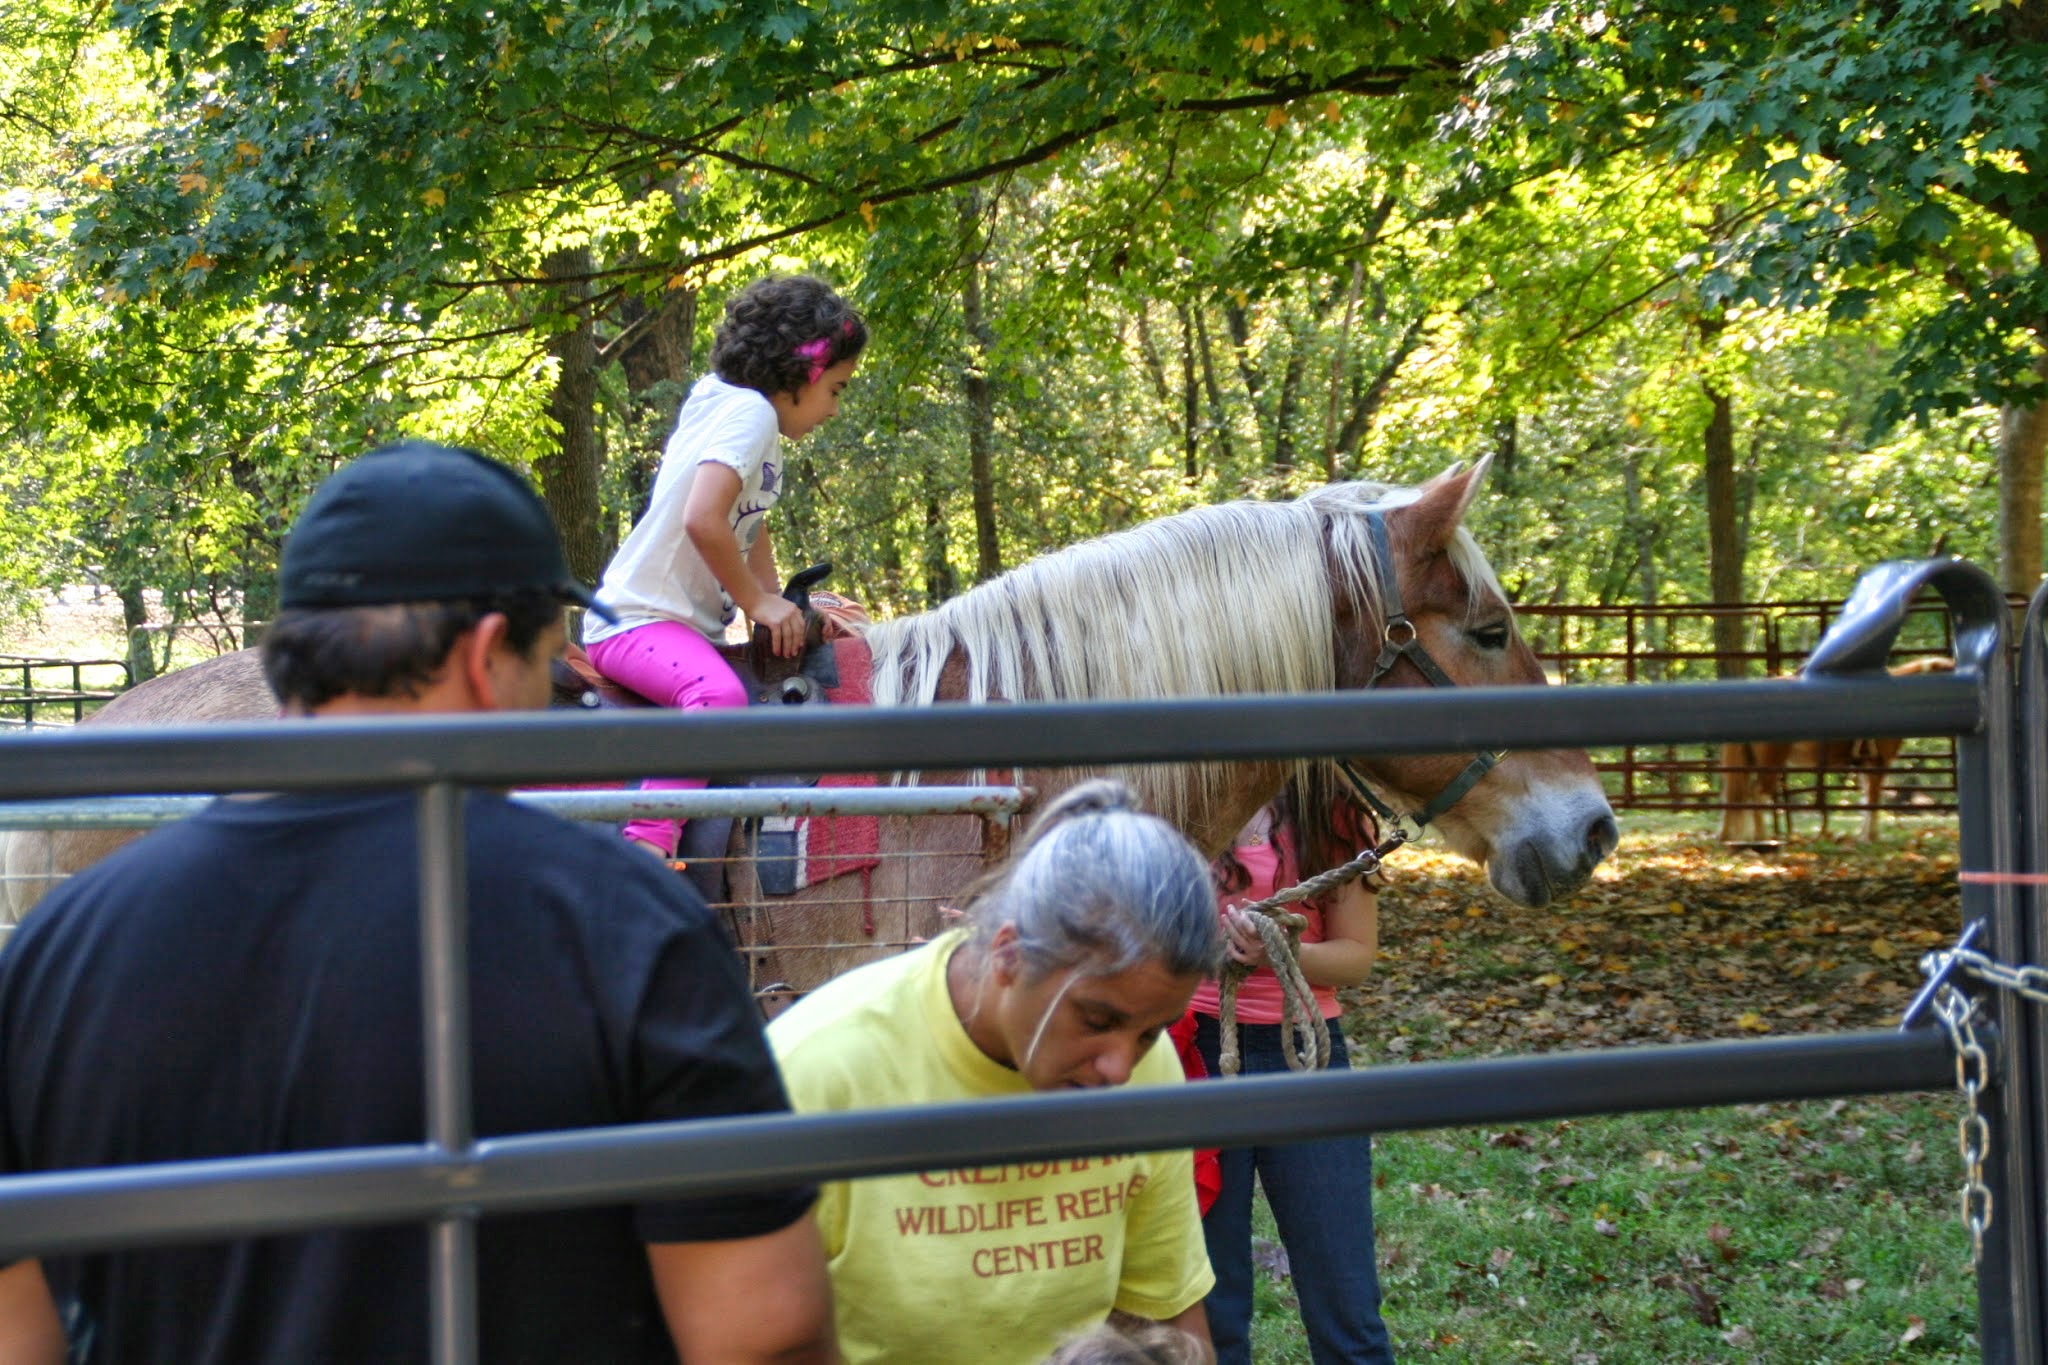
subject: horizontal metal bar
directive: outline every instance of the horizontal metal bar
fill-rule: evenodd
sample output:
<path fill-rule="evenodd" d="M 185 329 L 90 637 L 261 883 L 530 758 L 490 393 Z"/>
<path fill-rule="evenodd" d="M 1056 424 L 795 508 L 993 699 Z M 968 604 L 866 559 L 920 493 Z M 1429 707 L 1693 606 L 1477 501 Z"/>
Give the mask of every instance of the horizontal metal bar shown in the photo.
<path fill-rule="evenodd" d="M 1424 690 L 1196 700 L 902 708 L 752 708 L 722 711 L 457 716 L 427 720 L 326 720 L 167 729 L 93 727 L 9 740 L 0 769 L 0 801 L 92 794 L 418 785 L 438 780 L 477 784 L 595 781 L 669 771 L 722 780 L 774 771 L 952 770 L 1112 763 L 1267 760 L 1338 754 L 1364 758 L 1423 752 L 1714 740 L 1911 736 L 1975 731 L 1983 713 L 1976 681 L 1966 675 L 1897 679 L 1834 678 L 1723 684 Z"/>
<path fill-rule="evenodd" d="M 1007 815 L 1020 811 L 1026 794 L 1016 786 L 931 785 L 917 786 L 754 788 L 717 788 L 687 791 L 578 791 L 574 792 L 516 791 L 512 798 L 575 820 L 616 820 L 648 816 L 687 819 L 727 816 L 745 818 L 791 815 L 911 816 L 933 814 Z"/>
<path fill-rule="evenodd" d="M 1340 1134 L 1532 1121 L 1574 1116 L 1943 1088 L 1954 1082 L 1952 1053 L 1940 1029 L 1651 1047 L 1201 1082 L 1182 1087 L 1130 1089 L 823 1115 L 681 1122 L 485 1140 L 464 1160 L 424 1147 L 395 1147 L 53 1173 L 0 1179 L 0 1258 L 111 1246 L 277 1233 L 320 1226 L 425 1220 L 458 1207 L 484 1213 L 771 1189 L 821 1180 L 1210 1145 L 1230 1146 Z"/>
<path fill-rule="evenodd" d="M 1022 808 L 1025 793 L 1016 786 L 931 786 L 723 788 L 687 790 L 514 791 L 510 799 L 580 821 L 613 821 L 646 817 L 686 819 L 794 815 L 836 815 L 1013 814 Z M 143 796 L 0 804 L 0 829 L 62 829 L 145 828 L 189 817 L 212 802 L 209 796 Z"/>

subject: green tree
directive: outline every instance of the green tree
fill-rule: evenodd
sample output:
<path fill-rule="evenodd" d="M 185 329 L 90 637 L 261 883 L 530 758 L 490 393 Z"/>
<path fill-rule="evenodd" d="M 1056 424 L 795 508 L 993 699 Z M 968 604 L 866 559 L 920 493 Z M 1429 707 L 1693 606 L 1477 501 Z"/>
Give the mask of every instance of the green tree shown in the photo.
<path fill-rule="evenodd" d="M 1512 174 L 1530 148 L 1557 163 L 1644 153 L 1685 162 L 1726 158 L 1769 203 L 1723 243 L 1692 261 L 1699 296 L 1709 304 L 1826 305 L 1835 318 L 1852 318 L 1919 280 L 1940 280 L 1947 299 L 1905 329 L 1893 361 L 1894 389 L 1879 402 L 1880 421 L 1958 412 L 1981 402 L 2001 403 L 2001 572 L 2009 589 L 2029 592 L 2041 574 L 2040 505 L 2048 375 L 2041 339 L 2048 314 L 2042 247 L 2048 239 L 2048 174 L 2040 138 L 2048 117 L 2048 90 L 2038 76 L 2048 52 L 2048 4 L 2038 0 L 1910 0 L 1874 7 L 1847 0 L 1696 0 L 1628 12 L 1567 0 L 1534 12 L 1507 43 L 1484 58 L 1474 98 L 1451 122 L 1485 139 L 1475 175 Z"/>

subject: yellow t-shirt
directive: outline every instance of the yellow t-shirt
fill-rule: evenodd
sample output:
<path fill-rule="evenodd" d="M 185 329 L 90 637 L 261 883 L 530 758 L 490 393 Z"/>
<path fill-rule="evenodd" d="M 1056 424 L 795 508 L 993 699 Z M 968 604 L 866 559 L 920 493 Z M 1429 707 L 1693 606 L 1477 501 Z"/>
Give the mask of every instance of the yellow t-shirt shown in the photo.
<path fill-rule="evenodd" d="M 1036 1365 L 1065 1337 L 1101 1323 L 1112 1310 L 1169 1321 L 1204 1298 L 1214 1282 L 1206 1256 L 1188 1151 L 879 1177 L 825 1186 L 817 1210 L 830 1264 L 841 1347 L 848 1362 L 964 1362 Z M 991 1060 L 972 1042 L 952 1007 L 945 983 L 945 964 L 966 935 L 957 930 L 913 952 L 863 967 L 831 982 L 776 1019 L 767 1030 L 794 1108 L 800 1112 L 840 1111 L 1027 1094 L 1030 1087 L 1017 1073 Z M 1138 1065 L 1130 1084 L 1178 1084 L 1184 1079 L 1173 1047 L 1155 1045 Z"/>

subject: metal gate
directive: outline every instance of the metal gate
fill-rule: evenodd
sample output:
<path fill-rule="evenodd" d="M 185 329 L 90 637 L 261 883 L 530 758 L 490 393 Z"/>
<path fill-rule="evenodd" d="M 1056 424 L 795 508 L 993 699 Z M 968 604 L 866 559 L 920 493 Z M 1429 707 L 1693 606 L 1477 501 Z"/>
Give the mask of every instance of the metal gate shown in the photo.
<path fill-rule="evenodd" d="M 419 791 L 427 1133 L 418 1144 L 0 1178 L 0 1255 L 50 1254 L 118 1245 L 282 1233 L 321 1226 L 418 1221 L 429 1227 L 432 1356 L 443 1363 L 476 1359 L 474 1219 L 485 1213 L 729 1192 L 926 1169 L 1392 1130 L 1946 1087 L 1957 1064 L 1942 1028 L 1654 1047 L 1241 1080 L 1227 1087 L 1063 1095 L 886 1111 L 670 1123 L 476 1140 L 471 1118 L 461 786 L 604 780 L 664 767 L 720 778 L 797 768 L 856 771 L 1382 755 L 1455 749 L 1945 734 L 1957 736 L 1964 920 L 1981 926 L 1978 945 L 2006 963 L 2032 963 L 2044 949 L 2039 885 L 2048 808 L 2048 592 L 2034 602 L 2026 626 L 2017 698 L 2007 648 L 2011 617 L 1989 576 L 1962 561 L 1929 561 L 1874 570 L 1800 681 L 1555 689 L 1521 688 L 1207 700 L 775 714 L 464 717 L 434 724 L 370 721 L 50 735 L 8 745 L 0 801 L 150 792 L 406 787 Z M 1981 1343 L 1989 1361 L 2026 1363 L 2044 1358 L 2042 1201 L 2048 1097 L 2041 1009 L 2019 991 L 1987 997 L 1989 1151 L 1982 1182 L 1995 1216 L 1979 1262 Z M 1939 591 L 1955 621 L 1956 674 L 1891 680 L 1880 665 L 1910 601 L 1925 586 Z"/>

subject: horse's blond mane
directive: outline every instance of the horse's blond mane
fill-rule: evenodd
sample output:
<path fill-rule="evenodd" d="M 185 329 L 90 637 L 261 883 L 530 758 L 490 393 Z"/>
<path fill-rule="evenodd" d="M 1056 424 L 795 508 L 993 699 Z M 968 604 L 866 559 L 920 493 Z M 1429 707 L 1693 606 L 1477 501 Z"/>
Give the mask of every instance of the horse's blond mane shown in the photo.
<path fill-rule="evenodd" d="M 1328 485 L 1287 502 L 1242 501 L 1203 507 L 1098 538 L 1038 558 L 922 615 L 878 623 L 869 630 L 874 701 L 879 705 L 931 704 L 950 659 L 963 659 L 968 700 L 1055 700 L 1143 699 L 1332 690 L 1335 684 L 1333 563 L 1345 577 L 1351 598 L 1377 607 L 1383 601 L 1365 513 L 1413 502 L 1416 489 L 1359 482 Z M 1221 765 L 1150 765 L 1116 773 L 1136 789 L 1148 808 L 1184 828 L 1228 789 Z M 1500 586 L 1476 544 L 1461 527 L 1450 550 L 1474 597 Z"/>

